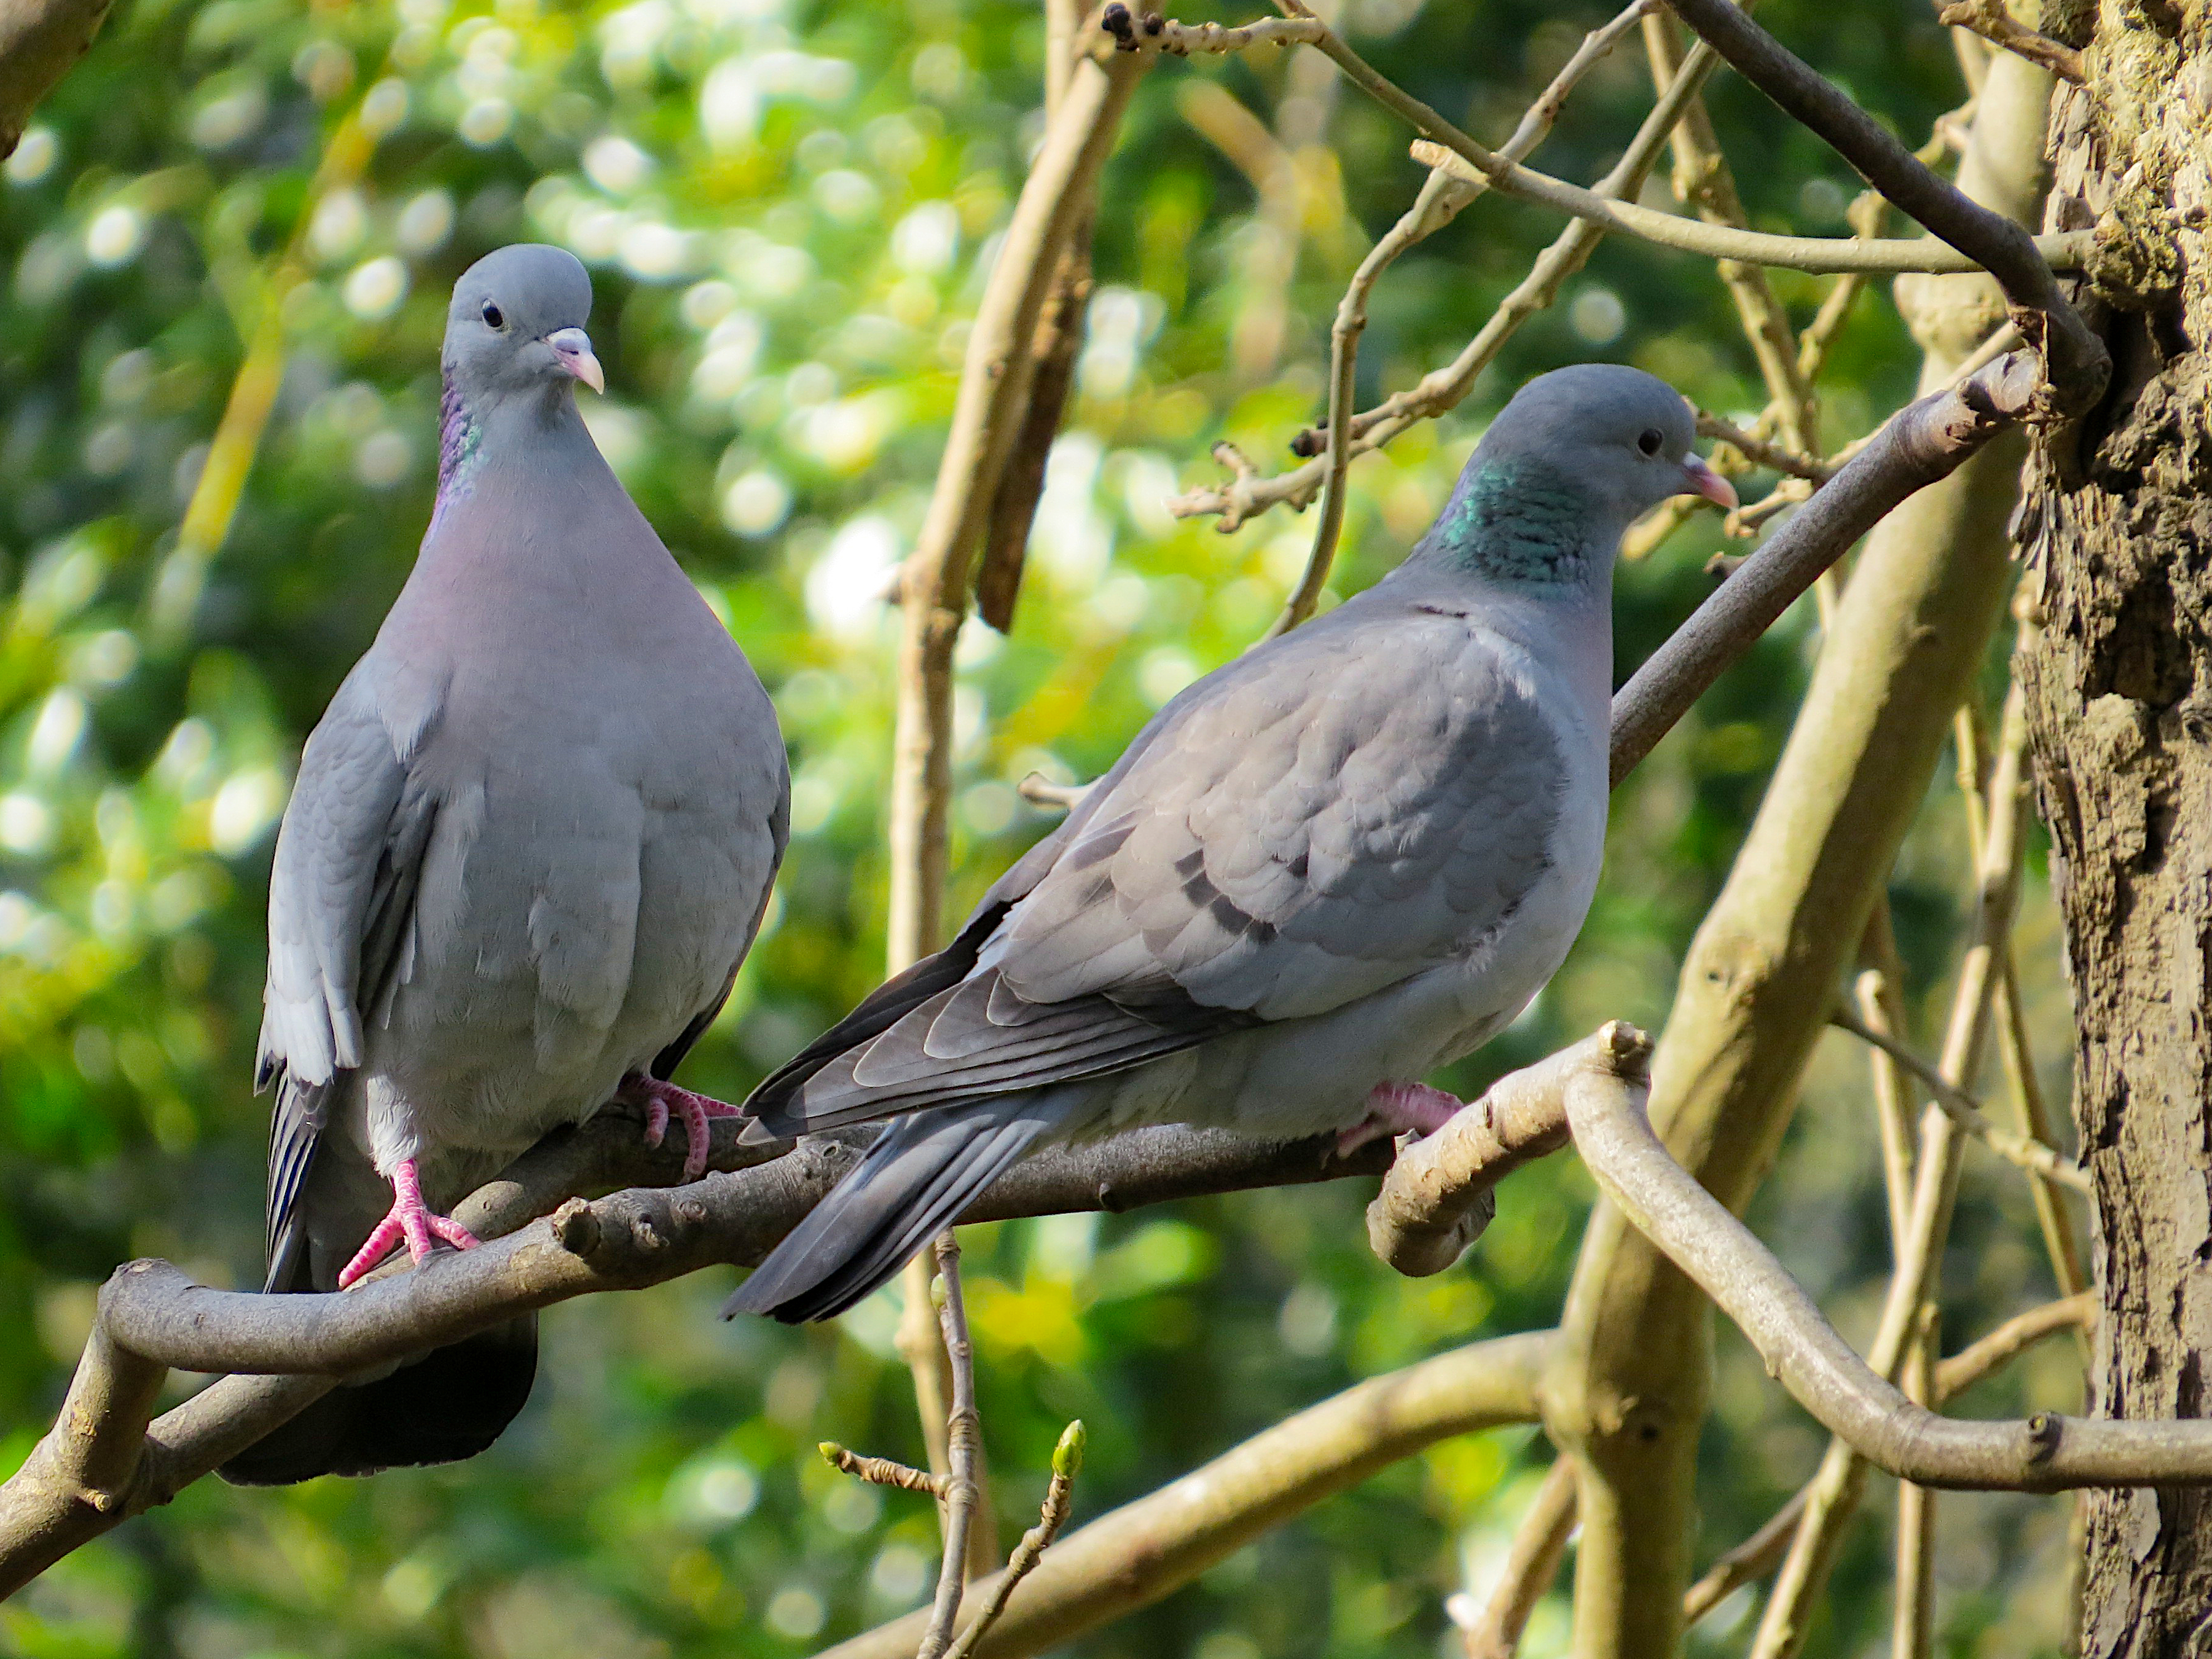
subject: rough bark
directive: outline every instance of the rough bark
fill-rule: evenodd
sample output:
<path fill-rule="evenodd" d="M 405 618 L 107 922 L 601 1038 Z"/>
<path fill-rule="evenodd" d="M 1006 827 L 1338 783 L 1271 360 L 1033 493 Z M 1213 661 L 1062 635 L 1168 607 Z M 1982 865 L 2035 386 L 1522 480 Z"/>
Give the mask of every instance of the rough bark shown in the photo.
<path fill-rule="evenodd" d="M 2062 90 L 2054 126 L 2056 172 L 2050 222 L 2100 226 L 2095 277 L 2116 369 L 2109 396 L 2081 426 L 2046 434 L 2022 527 L 2042 574 L 2047 625 L 2027 671 L 2039 781 L 2077 1003 L 2075 1113 L 2097 1200 L 2096 1260 L 2104 1316 L 2094 1373 L 2101 1409 L 2130 1419 L 2205 1413 L 2205 1356 L 2212 1348 L 2212 1043 L 2207 949 L 2212 949 L 2212 647 L 2202 619 L 2212 615 L 2212 258 L 2204 219 L 2212 198 L 2212 24 L 2203 5 L 2115 0 L 2044 28 L 2087 48 L 2088 88 Z M 2091 1659 L 2203 1654 L 2212 1643 L 2212 1501 L 2196 1491 L 2101 1492 L 2089 1496 L 2082 1652 Z"/>

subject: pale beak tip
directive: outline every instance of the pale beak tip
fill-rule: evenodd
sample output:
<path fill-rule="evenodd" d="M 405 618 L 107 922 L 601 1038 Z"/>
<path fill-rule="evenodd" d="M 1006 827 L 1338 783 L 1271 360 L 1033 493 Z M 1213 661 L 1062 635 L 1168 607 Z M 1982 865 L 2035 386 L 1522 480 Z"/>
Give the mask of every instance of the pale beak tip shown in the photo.
<path fill-rule="evenodd" d="M 1686 478 L 1686 493 L 1693 493 L 1729 511 L 1735 510 L 1740 503 L 1738 494 L 1729 480 L 1715 471 L 1699 457 L 1693 454 L 1686 459 L 1683 465 Z"/>
<path fill-rule="evenodd" d="M 545 337 L 562 369 L 604 396 L 605 384 L 604 370 L 592 350 L 589 338 L 580 328 L 569 327 L 559 330 Z"/>

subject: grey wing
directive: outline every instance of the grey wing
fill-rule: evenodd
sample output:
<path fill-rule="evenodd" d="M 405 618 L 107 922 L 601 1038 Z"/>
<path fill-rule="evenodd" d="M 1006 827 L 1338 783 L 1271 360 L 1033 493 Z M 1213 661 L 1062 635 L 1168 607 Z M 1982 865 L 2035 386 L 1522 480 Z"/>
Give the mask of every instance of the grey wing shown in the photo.
<path fill-rule="evenodd" d="M 962 936 L 973 965 L 950 987 L 918 969 L 912 989 L 927 993 L 815 1068 L 777 1102 L 785 1126 L 810 1127 L 1106 1074 L 1242 1027 L 1326 1012 L 1475 950 L 1504 923 L 1547 871 L 1565 769 L 1557 735 L 1526 681 L 1465 621 L 1377 605 L 1305 629 L 1199 683 L 1147 729 L 1121 767 L 1095 787 L 1020 895 L 995 894 L 1005 908 L 984 940 Z"/>
<path fill-rule="evenodd" d="M 726 978 L 713 1000 L 695 1015 L 680 1033 L 657 1054 L 649 1068 L 651 1077 L 665 1081 L 717 1018 L 732 991 L 738 974 L 759 933 L 789 840 L 790 782 L 787 767 L 777 766 L 778 794 L 767 818 L 773 848 L 768 874 Z"/>
<path fill-rule="evenodd" d="M 256 1089 L 275 1085 L 267 1206 L 269 1288 L 285 1286 L 301 1264 L 306 1237 L 297 1213 L 337 1074 L 362 1063 L 364 1018 L 374 1018 L 405 972 L 413 945 L 413 905 L 425 849 L 435 820 L 435 799 L 415 782 L 376 709 L 366 673 L 356 667 L 309 738 L 279 834 L 271 876 L 268 975 L 256 1076 Z"/>

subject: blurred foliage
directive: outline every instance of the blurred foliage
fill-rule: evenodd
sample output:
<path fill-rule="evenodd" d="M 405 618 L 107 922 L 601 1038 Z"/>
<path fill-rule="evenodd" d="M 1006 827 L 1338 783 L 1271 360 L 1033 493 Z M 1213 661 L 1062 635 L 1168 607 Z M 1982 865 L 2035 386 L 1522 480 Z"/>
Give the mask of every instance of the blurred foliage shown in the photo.
<path fill-rule="evenodd" d="M 0 1445 L 11 1465 L 48 1424 L 104 1274 L 124 1258 L 159 1253 L 218 1283 L 258 1280 L 264 1108 L 248 1091 L 270 841 L 301 739 L 401 583 L 429 506 L 444 295 L 470 260 L 509 240 L 562 241 L 591 264 L 610 394 L 588 416 L 607 454 L 774 689 L 794 759 L 794 842 L 767 933 L 687 1079 L 734 1097 L 878 977 L 892 623 L 880 596 L 924 511 L 970 313 L 1040 125 L 1041 18 L 1013 0 L 495 1 L 129 0 L 41 114 L 0 181 Z M 704 1279 L 552 1311 L 537 1400 L 494 1452 L 465 1467 L 247 1494 L 210 1482 L 76 1556 L 0 1613 L 0 1652 L 26 1656 L 794 1655 L 918 1601 L 935 1555 L 929 1506 L 839 1480 L 811 1451 L 818 1438 L 919 1455 L 890 1292 L 830 1330 L 719 1323 Z M 1163 511 L 1224 437 L 1266 459 L 1318 410 L 1328 317 L 1350 268 L 1419 185 L 1401 132 L 1308 53 L 1154 70 L 1107 175 L 1095 299 L 1068 429 L 1054 451 L 1015 632 L 963 637 L 955 902 L 967 903 L 1042 827 L 1013 782 L 1099 772 L 1154 706 L 1256 636 L 1305 557 L 1310 522 L 1278 513 L 1227 538 Z M 1091 1425 L 1077 1519 L 1141 1493 L 1331 1389 L 1460 1341 L 1554 1320 L 1589 1188 L 1565 1158 L 1515 1177 L 1492 1231 L 1458 1271 L 1410 1283 L 1368 1256 L 1351 1186 L 976 1231 L 970 1258 L 986 1429 L 1006 1534 L 1027 1522 L 1064 1419 Z M 1492 1575 L 1541 1462 L 1525 1431 L 1442 1445 L 1238 1554 L 1184 1593 L 1072 1650 L 1218 1659 L 1449 1652 L 1443 1596 Z M 1570 967 L 1510 1035 L 1443 1080 L 1466 1090 L 1613 1015 L 1662 1024 L 1677 961 L 1755 805 L 1818 638 L 1802 606 L 1620 793 L 1607 885 Z M 1526 374 L 1590 354 L 1632 359 L 1739 420 L 1761 401 L 1723 292 L 1696 262 L 1609 243 L 1457 414 L 1357 467 L 1340 587 L 1370 581 L 1426 524 L 1486 416 Z M 1860 1338 L 1877 1298 L 1886 1245 L 1863 1060 L 1832 1038 L 1756 1223 Z M 1352 36 L 1413 92 L 1495 140 L 1600 13 L 1516 1 L 1347 0 Z M 1392 272 L 1376 296 L 1360 369 L 1366 393 L 1401 386 L 1455 350 L 1557 228 L 1540 212 L 1490 198 Z M 2054 1501 L 1966 1496 L 1942 1507 L 1946 1651 L 2052 1651 L 2063 1628 L 2065 1509 Z M 1813 1468 L 1821 1438 L 1726 1334 L 1704 1483 L 1703 1555 L 1744 1535 Z M 1915 141 L 1960 94 L 1950 46 L 1918 0 L 1879 0 L 1844 32 L 1808 0 L 1774 0 L 1771 21 Z M 1953 1346 L 2050 1287 L 2018 1183 L 1971 1168 L 1948 1278 Z M 1835 233 L 1854 180 L 1741 85 L 1711 94 L 1758 222 Z M 283 388 L 246 488 L 211 563 L 177 538 L 246 346 L 273 305 L 283 329 Z M 1954 792 L 1939 781 L 1895 890 L 1922 1037 L 1938 1030 L 1965 872 Z M 1917 359 L 1885 295 L 1864 300 L 1826 378 L 1831 443 L 1860 431 L 1908 392 Z M 1622 576 L 1618 651 L 1632 666 L 1707 592 L 1708 520 Z M 1649 98 L 1633 44 L 1586 82 L 1539 161 L 1589 179 L 1616 155 Z M 1886 1520 L 1857 1529 L 1811 1651 L 1855 1655 L 1886 1639 Z M 2039 1031 L 2067 1029 L 2048 904 L 2035 885 L 2022 939 Z M 2070 1353 L 2053 1344 L 1967 1408 L 2071 1404 Z M 1701 1652 L 1741 1644 L 1747 1596 L 1699 1632 Z M 1543 1607 L 1526 1650 L 1561 1651 L 1564 1593 Z M 1820 285 L 1776 274 L 1801 322 Z M 324 166 L 339 134 L 365 166 Z M 1202 132 L 1251 139 L 1234 160 Z"/>

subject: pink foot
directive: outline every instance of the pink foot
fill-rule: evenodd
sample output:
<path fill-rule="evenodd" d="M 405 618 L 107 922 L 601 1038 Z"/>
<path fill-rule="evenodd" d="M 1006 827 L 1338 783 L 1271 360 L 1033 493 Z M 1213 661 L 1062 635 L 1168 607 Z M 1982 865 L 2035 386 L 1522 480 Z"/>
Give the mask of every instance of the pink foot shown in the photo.
<path fill-rule="evenodd" d="M 672 1115 L 683 1120 L 688 1143 L 682 1179 L 687 1183 L 698 1179 L 704 1172 L 710 1147 L 709 1119 L 740 1116 L 739 1108 L 686 1090 L 669 1082 L 634 1075 L 625 1080 L 619 1092 L 620 1098 L 645 1106 L 647 1118 L 645 1141 L 649 1147 L 661 1145 Z"/>
<path fill-rule="evenodd" d="M 422 1200 L 416 1161 L 404 1158 L 396 1167 L 391 1177 L 395 1203 L 338 1276 L 338 1289 L 344 1290 L 364 1275 L 404 1238 L 415 1265 L 421 1266 L 441 1240 L 461 1251 L 477 1247 L 478 1241 L 460 1224 L 428 1211 Z"/>
<path fill-rule="evenodd" d="M 1339 1156 L 1346 1156 L 1371 1139 L 1412 1131 L 1424 1136 L 1433 1134 L 1464 1106 L 1462 1101 L 1447 1092 L 1420 1083 L 1386 1082 L 1376 1085 L 1366 1100 L 1367 1115 L 1358 1123 L 1340 1133 L 1337 1149 Z"/>

